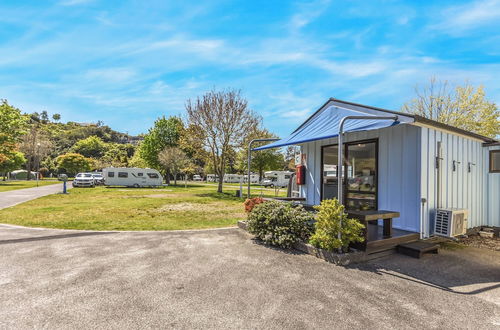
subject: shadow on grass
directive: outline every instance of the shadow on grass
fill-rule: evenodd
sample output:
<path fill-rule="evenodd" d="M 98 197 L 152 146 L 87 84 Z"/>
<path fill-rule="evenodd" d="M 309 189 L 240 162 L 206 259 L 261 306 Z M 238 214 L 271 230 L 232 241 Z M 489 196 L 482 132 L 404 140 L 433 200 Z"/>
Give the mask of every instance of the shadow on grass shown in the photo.
<path fill-rule="evenodd" d="M 210 192 L 206 193 L 201 193 L 195 194 L 196 196 L 201 197 L 207 197 L 222 200 L 226 200 L 239 201 L 243 202 L 244 200 L 244 198 L 242 198 L 236 197 L 234 193 L 222 192 L 223 193 L 213 192 Z"/>

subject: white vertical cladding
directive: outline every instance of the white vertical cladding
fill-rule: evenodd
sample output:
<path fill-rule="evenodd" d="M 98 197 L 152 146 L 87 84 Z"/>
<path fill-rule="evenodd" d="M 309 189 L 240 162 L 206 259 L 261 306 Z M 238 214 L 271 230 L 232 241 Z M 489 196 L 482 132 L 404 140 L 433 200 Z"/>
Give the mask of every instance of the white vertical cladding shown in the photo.
<path fill-rule="evenodd" d="M 487 198 L 484 198 L 487 204 L 485 210 L 486 216 L 486 220 L 483 225 L 500 227 L 500 173 L 489 173 L 489 154 L 491 150 L 500 150 L 500 146 L 492 146 L 488 148 L 484 148 L 483 158 L 484 168 L 484 173 L 488 173 L 485 176 L 485 182 L 487 194 Z"/>
<path fill-rule="evenodd" d="M 409 125 L 397 125 L 397 126 L 371 131 L 353 132 L 346 134 L 346 142 L 351 142 L 372 139 L 378 139 L 379 158 L 378 169 L 378 208 L 399 211 L 402 216 L 398 219 L 394 219 L 394 228 L 420 232 L 420 168 L 421 164 L 420 157 L 420 128 Z M 333 138 L 317 141 L 309 142 L 302 145 L 302 152 L 306 154 L 306 184 L 301 187 L 301 196 L 306 198 L 306 204 L 316 205 L 320 203 L 321 194 L 320 190 L 322 181 L 321 174 L 321 156 L 322 146 L 336 144 L 338 138 Z"/>
<path fill-rule="evenodd" d="M 476 227 L 485 223 L 485 211 L 488 205 L 485 197 L 487 193 L 486 171 L 484 167 L 484 148 L 481 141 L 429 128 L 423 126 L 421 142 L 421 156 L 422 176 L 420 182 L 421 197 L 426 198 L 427 202 L 423 210 L 423 218 L 426 236 L 433 234 L 433 222 L 435 210 L 440 207 L 445 208 L 464 208 L 469 210 L 469 227 Z M 442 149 L 441 172 L 441 205 L 437 205 L 438 200 L 436 159 L 437 158 L 437 142 L 441 142 Z M 470 164 L 470 173 L 468 170 Z"/>

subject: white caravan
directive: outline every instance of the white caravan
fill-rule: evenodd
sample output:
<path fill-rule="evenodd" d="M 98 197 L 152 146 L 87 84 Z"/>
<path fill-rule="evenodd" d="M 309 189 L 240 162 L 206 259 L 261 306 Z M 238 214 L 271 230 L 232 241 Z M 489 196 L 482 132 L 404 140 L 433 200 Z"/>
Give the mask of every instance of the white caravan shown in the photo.
<path fill-rule="evenodd" d="M 163 178 L 158 171 L 153 169 L 135 168 L 113 167 L 103 168 L 104 184 L 107 186 L 116 186 L 139 187 L 151 187 L 162 186 L 163 182 Z"/>
<path fill-rule="evenodd" d="M 289 183 L 290 178 L 293 173 L 294 172 L 284 171 L 268 171 L 264 173 L 264 175 L 265 179 L 262 184 L 266 187 L 287 187 Z"/>
<path fill-rule="evenodd" d="M 207 182 L 217 182 L 218 180 L 218 176 L 214 174 L 207 174 L 206 179 Z"/>
<path fill-rule="evenodd" d="M 259 179 L 259 175 L 257 174 L 251 174 L 250 177 L 250 183 L 253 184 L 258 184 L 260 183 Z M 247 183 L 248 183 L 248 175 L 244 175 L 244 182 Z"/>
<path fill-rule="evenodd" d="M 243 176 L 238 174 L 225 174 L 224 176 L 224 180 L 222 180 L 226 183 L 240 183 L 241 180 L 243 180 Z"/>

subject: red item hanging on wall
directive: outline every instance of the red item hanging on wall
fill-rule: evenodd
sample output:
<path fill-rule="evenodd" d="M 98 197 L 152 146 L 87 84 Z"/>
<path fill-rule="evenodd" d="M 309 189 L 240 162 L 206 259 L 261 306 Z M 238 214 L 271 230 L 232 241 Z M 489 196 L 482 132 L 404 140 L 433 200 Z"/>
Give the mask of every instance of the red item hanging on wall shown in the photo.
<path fill-rule="evenodd" d="M 296 168 L 296 181 L 297 185 L 304 185 L 305 183 L 305 171 L 306 169 L 304 165 L 297 165 Z"/>

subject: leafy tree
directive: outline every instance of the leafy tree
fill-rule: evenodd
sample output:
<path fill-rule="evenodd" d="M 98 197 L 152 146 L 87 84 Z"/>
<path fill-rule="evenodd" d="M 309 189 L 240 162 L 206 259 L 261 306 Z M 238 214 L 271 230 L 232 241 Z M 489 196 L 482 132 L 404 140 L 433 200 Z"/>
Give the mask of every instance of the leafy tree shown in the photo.
<path fill-rule="evenodd" d="M 453 89 L 450 89 L 447 82 L 438 81 L 432 77 L 428 86 L 422 88 L 416 87 L 416 97 L 408 103 L 403 106 L 404 111 L 415 114 L 485 136 L 494 138 L 500 134 L 500 112 L 495 103 L 488 101 L 486 98 L 483 85 L 476 88 L 467 83 L 463 86 L 458 86 Z"/>
<path fill-rule="evenodd" d="M 55 121 L 59 121 L 61 119 L 61 115 L 56 113 L 57 114 L 53 114 L 52 119 Z"/>
<path fill-rule="evenodd" d="M 7 158 L 2 161 L 0 161 L 0 173 L 3 173 L 3 179 L 5 182 L 7 174 L 8 173 L 15 170 L 20 168 L 26 161 L 24 155 L 20 152 L 15 151 L 10 154 L 9 158 Z"/>
<path fill-rule="evenodd" d="M 282 153 L 275 149 L 270 149 L 266 150 L 256 151 L 252 152 L 251 171 L 259 173 L 259 180 L 262 181 L 265 171 L 272 170 L 282 170 L 285 166 L 284 158 Z M 255 129 L 245 140 L 242 148 L 238 156 L 240 172 L 246 173 L 247 169 L 247 165 L 248 145 L 251 140 L 259 138 L 276 138 L 277 136 L 264 129 Z M 253 148 L 257 147 L 258 145 L 254 143 Z"/>
<path fill-rule="evenodd" d="M 80 154 L 74 153 L 67 153 L 56 158 L 58 169 L 61 172 L 65 172 L 69 174 L 76 174 L 79 172 L 89 171 L 92 166 L 92 161 Z"/>
<path fill-rule="evenodd" d="M 240 91 L 232 90 L 224 90 L 219 92 L 214 91 L 209 92 L 193 101 L 187 100 L 186 107 L 190 126 L 195 129 L 195 134 L 190 138 L 195 138 L 202 142 L 203 147 L 210 153 L 210 156 L 215 172 L 219 179 L 218 188 L 218 192 L 222 192 L 223 188 L 223 179 L 231 152 L 240 147 L 250 133 L 258 126 L 260 119 L 248 108 L 247 101 L 241 96 Z"/>
<path fill-rule="evenodd" d="M 13 153 L 16 151 L 17 145 L 21 140 L 22 135 L 25 133 L 26 123 L 26 118 L 22 115 L 20 110 L 8 104 L 7 100 L 0 100 L 0 162 L 5 161 L 11 158 Z"/>
<path fill-rule="evenodd" d="M 155 121 L 154 125 L 145 136 L 138 150 L 140 156 L 149 167 L 162 171 L 163 169 L 158 157 L 159 153 L 167 147 L 173 147 L 178 146 L 181 133 L 183 126 L 182 120 L 178 117 L 173 116 L 168 118 L 163 116 Z M 168 182 L 170 173 L 166 172 L 167 183 Z"/>
<path fill-rule="evenodd" d="M 174 178 L 174 184 L 177 185 L 177 177 L 180 172 L 189 164 L 189 160 L 185 153 L 181 149 L 177 147 L 167 147 L 159 153 L 158 157 L 160 162 L 164 167 L 167 173 L 172 173 Z"/>
<path fill-rule="evenodd" d="M 99 158 L 103 156 L 109 149 L 108 144 L 103 141 L 100 137 L 96 136 L 90 136 L 90 137 L 80 140 L 71 148 L 71 151 L 82 155 L 89 158 Z"/>
<path fill-rule="evenodd" d="M 42 111 L 40 115 L 40 119 L 43 123 L 47 123 L 49 120 L 49 116 L 47 111 Z"/>

